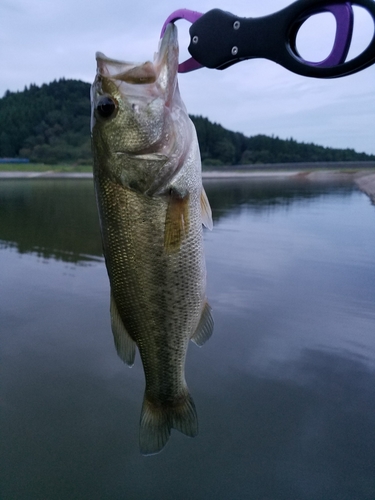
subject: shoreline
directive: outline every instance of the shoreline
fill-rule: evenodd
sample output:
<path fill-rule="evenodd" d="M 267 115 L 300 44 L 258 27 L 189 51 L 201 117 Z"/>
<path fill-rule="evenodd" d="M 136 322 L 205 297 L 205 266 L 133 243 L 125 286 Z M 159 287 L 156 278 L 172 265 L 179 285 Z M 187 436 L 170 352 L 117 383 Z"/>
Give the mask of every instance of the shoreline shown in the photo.
<path fill-rule="evenodd" d="M 347 169 L 349 170 L 323 169 L 288 169 L 282 170 L 278 169 L 272 170 L 255 170 L 239 171 L 241 170 L 227 171 L 216 170 L 202 172 L 202 179 L 230 179 L 253 178 L 280 178 L 284 177 L 288 178 L 292 177 L 305 178 L 309 180 L 338 179 L 343 178 L 347 179 L 375 175 L 375 169 L 368 170 L 359 168 L 355 169 Z M 58 179 L 89 179 L 93 178 L 92 172 L 58 172 L 51 170 L 42 172 L 34 171 L 0 171 L 0 179 L 31 179 L 35 178 Z"/>
<path fill-rule="evenodd" d="M 375 205 L 375 172 L 364 169 L 353 169 L 352 171 L 324 170 L 301 170 L 287 170 L 279 171 L 275 170 L 259 171 L 208 171 L 202 172 L 202 176 L 203 180 L 210 180 L 267 179 L 298 179 L 302 181 L 313 182 L 325 182 L 329 181 L 348 182 L 352 182 L 363 192 L 370 198 L 371 202 Z M 92 179 L 94 174 L 90 173 L 55 172 L 51 171 L 42 172 L 4 171 L 0 173 L 0 180 L 33 179 Z"/>
<path fill-rule="evenodd" d="M 48 179 L 93 179 L 93 174 L 91 173 L 54 172 L 52 171 L 42 172 L 26 172 L 22 171 L 16 172 L 8 171 L 4 171 L 0 173 L 0 179 L 35 179 L 39 178 Z M 240 172 L 218 171 L 211 171 L 207 172 L 202 172 L 202 179 L 221 179 L 252 178 L 263 177 L 267 178 L 274 177 L 291 177 L 303 173 L 298 171 L 271 171 L 263 172 L 259 171 L 251 172 Z"/>

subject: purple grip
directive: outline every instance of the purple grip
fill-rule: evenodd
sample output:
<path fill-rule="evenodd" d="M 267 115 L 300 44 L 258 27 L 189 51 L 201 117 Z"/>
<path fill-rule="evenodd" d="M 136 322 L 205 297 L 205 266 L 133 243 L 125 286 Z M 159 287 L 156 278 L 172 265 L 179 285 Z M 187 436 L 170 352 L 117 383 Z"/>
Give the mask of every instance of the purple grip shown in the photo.
<path fill-rule="evenodd" d="M 320 12 L 325 11 L 331 12 L 335 16 L 337 27 L 336 34 L 332 51 L 326 59 L 317 63 L 304 60 L 303 58 L 302 61 L 307 65 L 322 68 L 332 67 L 344 63 L 350 47 L 353 29 L 353 11 L 351 3 L 347 2 L 344 4 L 335 4 L 324 6 Z"/>
<path fill-rule="evenodd" d="M 192 11 L 188 9 L 180 9 L 175 11 L 171 14 L 169 16 L 166 20 L 162 28 L 160 38 L 162 38 L 165 32 L 167 25 L 180 19 L 185 19 L 190 22 L 193 23 L 203 15 L 204 14 L 194 11 Z"/>
<path fill-rule="evenodd" d="M 162 38 L 165 32 L 167 25 L 176 21 L 180 19 L 184 19 L 192 23 L 193 23 L 203 15 L 202 13 L 196 11 L 192 11 L 188 9 L 180 9 L 173 12 L 166 20 L 162 28 L 160 38 Z M 178 65 L 178 73 L 184 73 L 188 72 L 204 67 L 192 57 Z"/>

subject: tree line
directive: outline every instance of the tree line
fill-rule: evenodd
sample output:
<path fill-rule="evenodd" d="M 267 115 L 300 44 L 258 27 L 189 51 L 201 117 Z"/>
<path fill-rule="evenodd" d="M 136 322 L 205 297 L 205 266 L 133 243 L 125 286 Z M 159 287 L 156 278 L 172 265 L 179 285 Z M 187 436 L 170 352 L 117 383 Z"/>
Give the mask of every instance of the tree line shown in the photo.
<path fill-rule="evenodd" d="M 78 164 L 91 164 L 90 125 L 90 84 L 77 80 L 62 79 L 40 86 L 32 84 L 22 91 L 14 92 L 7 91 L 0 101 L 0 157 L 26 157 L 32 162 L 52 164 L 65 163 Z M 291 138 L 287 140 L 263 135 L 248 137 L 241 133 L 229 131 L 220 125 L 212 122 L 201 116 L 191 116 L 197 131 L 203 166 L 211 166 L 269 163 L 332 161 L 362 161 L 375 160 L 375 156 L 357 152 L 352 149 L 334 149 L 306 143 L 300 143 Z"/>
<path fill-rule="evenodd" d="M 53 164 L 65 162 L 82 164 L 91 163 L 90 120 L 90 85 L 81 81 L 62 79 L 39 87 L 33 84 L 19 92 L 6 92 L 4 96 L 0 101 L 0 157 L 26 157 L 32 161 Z"/>

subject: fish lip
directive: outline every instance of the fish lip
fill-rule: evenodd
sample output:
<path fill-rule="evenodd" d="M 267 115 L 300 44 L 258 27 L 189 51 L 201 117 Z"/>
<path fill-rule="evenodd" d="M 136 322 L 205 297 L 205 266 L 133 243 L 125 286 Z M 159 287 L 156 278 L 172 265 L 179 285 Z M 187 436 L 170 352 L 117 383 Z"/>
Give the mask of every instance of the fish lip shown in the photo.
<path fill-rule="evenodd" d="M 172 49 L 178 49 L 178 31 L 176 26 L 171 22 L 167 27 L 162 38 L 160 39 L 159 43 L 158 52 L 155 54 L 154 63 L 163 60 L 167 53 Z"/>
<path fill-rule="evenodd" d="M 123 81 L 129 83 L 136 83 L 137 77 L 139 81 L 138 83 L 152 83 L 155 81 L 157 76 L 155 72 L 154 65 L 149 61 L 145 63 L 141 64 L 124 61 L 122 61 L 108 57 L 101 52 L 97 52 L 96 55 L 97 70 L 98 76 L 115 80 Z M 142 82 L 142 76 L 144 81 Z"/>
<path fill-rule="evenodd" d="M 170 23 L 165 30 L 164 36 L 160 39 L 159 44 L 158 51 L 155 55 L 154 61 L 160 58 L 164 58 L 165 53 L 171 45 L 174 47 L 178 47 L 178 35 L 177 28 L 174 24 Z M 106 63 L 119 65 L 123 65 L 131 67 L 136 67 L 143 63 L 138 63 L 126 61 L 121 60 L 108 57 L 102 51 L 97 51 L 95 55 L 97 61 L 101 61 Z"/>
<path fill-rule="evenodd" d="M 116 80 L 124 81 L 131 84 L 138 83 L 154 83 L 158 78 L 166 59 L 170 57 L 170 53 L 177 54 L 178 60 L 178 36 L 177 27 L 173 24 L 169 24 L 166 29 L 164 35 L 159 42 L 158 52 L 155 54 L 153 62 L 149 61 L 145 63 L 139 63 L 120 60 L 108 57 L 103 53 L 99 51 L 95 54 L 97 65 L 97 72 L 99 76 L 110 78 Z M 132 73 L 141 74 L 141 76 L 146 76 L 143 81 L 133 81 L 137 79 L 132 78 Z"/>

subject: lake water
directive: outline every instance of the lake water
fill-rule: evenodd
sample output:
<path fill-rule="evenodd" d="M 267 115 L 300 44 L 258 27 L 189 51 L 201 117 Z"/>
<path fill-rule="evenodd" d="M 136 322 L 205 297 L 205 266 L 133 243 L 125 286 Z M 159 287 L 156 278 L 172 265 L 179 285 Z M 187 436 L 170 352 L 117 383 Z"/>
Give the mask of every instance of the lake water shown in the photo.
<path fill-rule="evenodd" d="M 214 213 L 214 232 L 205 232 L 208 279 L 208 294 L 215 318 L 215 333 L 202 349 L 190 344 L 185 376 L 197 407 L 200 435 L 192 440 L 175 431 L 162 454 L 143 458 L 138 451 L 138 425 L 145 381 L 139 357 L 131 370 L 117 357 L 109 325 L 109 287 L 101 249 L 92 181 L 46 180 L 0 181 L 0 307 L 1 445 L 0 495 L 2 500 L 191 500 L 375 500 L 375 209 L 367 197 L 350 184 L 312 184 L 305 181 L 210 181 L 205 185 Z"/>

